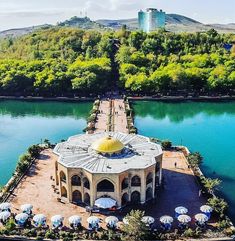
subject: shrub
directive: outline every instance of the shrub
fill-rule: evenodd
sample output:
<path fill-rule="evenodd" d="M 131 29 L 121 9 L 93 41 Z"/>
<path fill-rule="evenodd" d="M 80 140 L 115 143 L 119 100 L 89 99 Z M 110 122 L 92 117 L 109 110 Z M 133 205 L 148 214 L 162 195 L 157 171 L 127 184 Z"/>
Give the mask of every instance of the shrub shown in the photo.
<path fill-rule="evenodd" d="M 163 140 L 161 143 L 162 148 L 165 150 L 170 149 L 172 146 L 172 142 L 168 140 Z"/>
<path fill-rule="evenodd" d="M 224 199 L 216 197 L 215 197 L 208 199 L 208 203 L 207 204 L 211 206 L 216 213 L 221 217 L 219 218 L 223 218 L 224 216 L 224 214 L 228 207 L 228 205 L 226 201 Z"/>
<path fill-rule="evenodd" d="M 28 153 L 32 156 L 30 157 L 37 158 L 38 157 L 42 149 L 41 148 L 39 145 L 33 145 L 28 148 Z"/>
<path fill-rule="evenodd" d="M 203 158 L 199 152 L 197 152 L 189 154 L 188 158 L 187 158 L 190 165 L 194 168 L 198 167 L 202 162 L 203 160 Z"/>
<path fill-rule="evenodd" d="M 13 218 L 10 218 L 7 222 L 5 226 L 5 228 L 7 231 L 11 231 L 15 229 L 16 227 L 16 226 L 15 222 Z"/>

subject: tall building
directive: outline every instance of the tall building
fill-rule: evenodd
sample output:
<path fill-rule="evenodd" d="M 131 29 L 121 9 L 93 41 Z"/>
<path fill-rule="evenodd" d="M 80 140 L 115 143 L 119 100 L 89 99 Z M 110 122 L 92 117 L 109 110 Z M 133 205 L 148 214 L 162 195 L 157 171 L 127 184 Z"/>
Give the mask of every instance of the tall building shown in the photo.
<path fill-rule="evenodd" d="M 160 11 L 154 8 L 148 8 L 145 12 L 141 10 L 139 11 L 138 16 L 139 28 L 145 32 L 150 32 L 160 28 L 165 28 L 166 14 L 166 13 L 161 10 Z"/>

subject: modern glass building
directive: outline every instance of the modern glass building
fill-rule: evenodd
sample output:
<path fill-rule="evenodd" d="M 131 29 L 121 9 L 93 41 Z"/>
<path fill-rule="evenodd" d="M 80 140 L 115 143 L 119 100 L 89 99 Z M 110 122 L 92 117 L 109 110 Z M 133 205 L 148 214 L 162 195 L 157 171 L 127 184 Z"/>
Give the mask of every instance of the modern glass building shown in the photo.
<path fill-rule="evenodd" d="M 146 32 L 150 32 L 160 28 L 165 28 L 166 17 L 166 13 L 161 10 L 158 10 L 154 8 L 148 8 L 145 12 L 141 10 L 139 11 L 138 16 L 139 28 L 144 31 Z"/>

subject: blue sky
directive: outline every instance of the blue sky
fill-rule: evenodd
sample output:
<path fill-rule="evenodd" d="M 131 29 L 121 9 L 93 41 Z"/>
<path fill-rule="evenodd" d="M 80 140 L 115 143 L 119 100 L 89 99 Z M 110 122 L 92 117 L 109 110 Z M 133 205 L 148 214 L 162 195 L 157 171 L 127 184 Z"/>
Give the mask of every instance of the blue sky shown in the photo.
<path fill-rule="evenodd" d="M 53 24 L 71 17 L 77 15 L 79 16 L 81 11 L 83 12 L 87 12 L 89 17 L 93 19 L 109 18 L 110 19 L 131 18 L 136 17 L 137 12 L 139 9 L 143 9 L 150 7 L 162 8 L 168 13 L 175 13 L 184 15 L 195 19 L 204 23 L 228 23 L 235 22 L 235 16 L 234 12 L 235 6 L 235 0 L 0 0 L 0 30 L 49 23 Z"/>

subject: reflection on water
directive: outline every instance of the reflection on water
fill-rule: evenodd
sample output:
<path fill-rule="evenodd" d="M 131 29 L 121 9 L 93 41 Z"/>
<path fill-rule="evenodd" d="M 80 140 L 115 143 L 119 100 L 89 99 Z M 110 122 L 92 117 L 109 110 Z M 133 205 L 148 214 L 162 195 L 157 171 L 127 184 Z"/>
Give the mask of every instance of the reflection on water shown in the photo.
<path fill-rule="evenodd" d="M 48 139 L 53 142 L 57 142 L 68 137 L 82 132 L 86 125 L 86 118 L 92 106 L 92 103 L 74 103 L 52 102 L 36 102 L 14 101 L 0 101 L 0 185 L 6 183 L 15 168 L 16 162 L 19 156 L 26 151 L 27 147 L 33 144 L 38 143 L 45 139 Z"/>
<path fill-rule="evenodd" d="M 220 192 L 229 202 L 231 207 L 230 212 L 235 222 L 235 157 L 234 153 L 235 147 L 235 102 L 212 103 L 206 102 L 193 102 L 173 103 L 155 102 L 147 101 L 145 102 L 134 102 L 133 105 L 135 113 L 135 124 L 140 134 L 161 139 L 168 139 L 172 140 L 174 144 L 182 144 L 188 146 L 191 151 L 199 151 L 204 157 L 204 162 L 202 166 L 203 172 L 210 177 L 220 178 L 223 182 Z"/>

